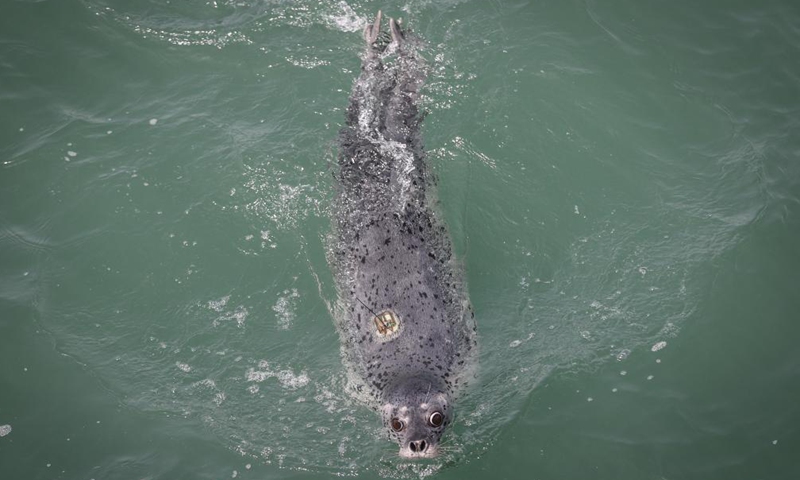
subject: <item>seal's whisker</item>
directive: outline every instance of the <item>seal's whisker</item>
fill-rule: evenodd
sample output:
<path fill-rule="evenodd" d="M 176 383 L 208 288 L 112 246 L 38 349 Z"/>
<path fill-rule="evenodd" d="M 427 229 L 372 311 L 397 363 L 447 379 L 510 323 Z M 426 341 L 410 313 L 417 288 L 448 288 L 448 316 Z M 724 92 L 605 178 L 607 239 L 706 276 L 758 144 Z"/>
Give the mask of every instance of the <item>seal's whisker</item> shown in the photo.
<path fill-rule="evenodd" d="M 449 424 L 448 423 L 448 428 L 453 428 L 454 426 L 459 424 L 459 417 L 455 416 L 453 416 Z"/>

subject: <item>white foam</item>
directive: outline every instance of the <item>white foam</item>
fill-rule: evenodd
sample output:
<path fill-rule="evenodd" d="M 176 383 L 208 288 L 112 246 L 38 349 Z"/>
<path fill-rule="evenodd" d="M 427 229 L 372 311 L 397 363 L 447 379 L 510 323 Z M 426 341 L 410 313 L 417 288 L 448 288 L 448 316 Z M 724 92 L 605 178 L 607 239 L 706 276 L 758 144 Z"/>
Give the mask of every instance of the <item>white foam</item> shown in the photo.
<path fill-rule="evenodd" d="M 6 424 L 7 425 L 0 425 L 0 437 L 2 437 L 6 436 L 12 431 L 12 427 L 10 425 Z"/>
<path fill-rule="evenodd" d="M 297 289 L 292 289 L 283 291 L 283 296 L 279 297 L 272 309 L 276 314 L 278 326 L 281 330 L 288 330 L 292 325 L 296 316 L 294 311 L 295 305 L 295 299 L 300 297 Z"/>
<path fill-rule="evenodd" d="M 159 119 L 153 118 L 149 120 L 149 124 L 152 126 L 156 125 Z"/>
<path fill-rule="evenodd" d="M 307 385 L 310 380 L 306 373 L 302 371 L 298 376 L 289 370 L 285 370 L 280 372 L 279 372 L 277 376 L 282 385 L 285 387 L 293 389 L 299 388 Z"/>
<path fill-rule="evenodd" d="M 314 57 L 310 57 L 298 58 L 291 55 L 285 58 L 288 62 L 295 66 L 307 69 L 313 69 L 322 66 L 329 65 L 331 62 Z"/>
<path fill-rule="evenodd" d="M 188 364 L 180 362 L 176 362 L 176 366 L 182 371 L 187 373 L 191 371 L 193 369 Z"/>
<path fill-rule="evenodd" d="M 217 312 L 221 312 L 228 302 L 231 296 L 227 295 L 217 300 L 212 300 L 207 303 L 207 307 Z"/>
<path fill-rule="evenodd" d="M 651 352 L 656 352 L 666 347 L 668 342 L 664 341 L 659 341 L 651 347 Z"/>
<path fill-rule="evenodd" d="M 205 379 L 196 383 L 196 385 L 214 389 L 218 388 L 217 387 L 215 381 L 211 379 Z"/>
<path fill-rule="evenodd" d="M 238 327 L 243 327 L 248 315 L 248 311 L 243 307 L 238 307 L 235 311 L 227 315 L 225 319 L 227 320 L 231 319 L 236 321 Z"/>
<path fill-rule="evenodd" d="M 351 6 L 344 1 L 340 1 L 337 6 L 339 11 L 327 16 L 327 19 L 339 30 L 345 32 L 355 32 L 361 30 L 365 24 L 365 20 L 357 14 Z"/>
<path fill-rule="evenodd" d="M 251 368 L 246 373 L 246 377 L 247 381 L 252 382 L 262 382 L 271 377 L 275 375 L 270 371 L 257 371 Z"/>
<path fill-rule="evenodd" d="M 293 389 L 297 389 L 308 385 L 310 379 L 305 371 L 301 371 L 299 374 L 295 374 L 292 370 L 288 369 L 276 370 L 271 370 L 266 362 L 263 361 L 259 366 L 262 370 L 257 370 L 252 368 L 248 369 L 245 375 L 248 382 L 255 382 L 260 383 L 270 378 L 276 378 L 284 388 Z M 251 393 L 256 393 L 258 389 L 249 388 Z"/>

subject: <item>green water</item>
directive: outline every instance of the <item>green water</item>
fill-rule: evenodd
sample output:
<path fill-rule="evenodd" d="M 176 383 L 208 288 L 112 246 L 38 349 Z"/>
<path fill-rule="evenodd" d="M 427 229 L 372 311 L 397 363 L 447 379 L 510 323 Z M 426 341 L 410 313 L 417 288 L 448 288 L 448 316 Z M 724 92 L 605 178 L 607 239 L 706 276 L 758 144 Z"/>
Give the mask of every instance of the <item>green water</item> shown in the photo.
<path fill-rule="evenodd" d="M 507 1 L 312 2 L 171 0 L 4 1 L 0 7 L 0 479 L 243 479 L 377 477 L 592 479 L 800 479 L 800 135 L 800 10 L 795 2 Z M 480 381 L 458 401 L 456 423 L 440 459 L 414 464 L 403 462 L 382 432 L 377 414 L 346 395 L 337 334 L 328 307 L 336 295 L 325 255 L 337 136 L 359 61 L 361 24 L 377 10 L 403 18 L 426 40 L 429 66 L 424 132 L 430 163 L 439 178 L 440 209 L 463 265 L 479 327 Z"/>

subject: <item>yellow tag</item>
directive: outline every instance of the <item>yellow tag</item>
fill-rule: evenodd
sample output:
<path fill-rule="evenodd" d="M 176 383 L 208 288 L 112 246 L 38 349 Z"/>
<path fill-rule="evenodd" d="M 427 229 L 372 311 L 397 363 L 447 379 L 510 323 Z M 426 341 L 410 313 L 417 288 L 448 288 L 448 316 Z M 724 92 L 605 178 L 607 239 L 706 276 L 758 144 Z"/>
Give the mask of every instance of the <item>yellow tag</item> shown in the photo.
<path fill-rule="evenodd" d="M 374 319 L 374 321 L 377 331 L 380 336 L 388 336 L 398 331 L 400 327 L 400 322 L 396 315 L 391 310 L 387 310 L 377 315 Z"/>

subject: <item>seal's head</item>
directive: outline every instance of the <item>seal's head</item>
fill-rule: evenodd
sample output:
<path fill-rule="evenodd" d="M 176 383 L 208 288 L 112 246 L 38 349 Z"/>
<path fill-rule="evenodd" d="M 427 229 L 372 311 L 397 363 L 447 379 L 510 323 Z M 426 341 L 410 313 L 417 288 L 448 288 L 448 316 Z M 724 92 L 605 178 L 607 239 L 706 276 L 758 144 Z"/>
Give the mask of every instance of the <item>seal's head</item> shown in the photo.
<path fill-rule="evenodd" d="M 438 454 L 439 441 L 445 429 L 452 419 L 452 412 L 448 395 L 445 389 L 439 387 L 439 382 L 417 378 L 410 378 L 400 381 L 384 395 L 384 404 L 382 410 L 383 421 L 390 434 L 400 445 L 400 456 L 407 458 L 432 458 Z"/>

